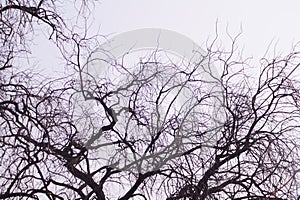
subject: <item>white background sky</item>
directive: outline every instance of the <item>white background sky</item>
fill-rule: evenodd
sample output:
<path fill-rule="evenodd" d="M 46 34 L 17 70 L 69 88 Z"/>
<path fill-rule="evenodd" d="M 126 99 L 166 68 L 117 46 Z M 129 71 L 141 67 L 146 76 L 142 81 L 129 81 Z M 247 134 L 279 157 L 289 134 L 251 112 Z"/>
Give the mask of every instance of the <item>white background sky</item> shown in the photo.
<path fill-rule="evenodd" d="M 239 41 L 239 46 L 244 47 L 245 56 L 254 56 L 261 57 L 271 41 L 278 42 L 277 46 L 278 52 L 289 50 L 293 42 L 300 41 L 300 1 L 294 0 L 279 1 L 273 0 L 253 0 L 249 1 L 239 0 L 161 0 L 153 0 L 149 1 L 143 0 L 102 0 L 100 5 L 95 9 L 96 13 L 95 21 L 99 21 L 101 26 L 100 31 L 105 34 L 112 33 L 119 33 L 134 29 L 147 27 L 164 28 L 179 32 L 189 37 L 201 45 L 204 44 L 207 38 L 212 38 L 214 34 L 217 20 L 219 21 L 218 29 L 221 35 L 225 33 L 227 24 L 231 34 L 234 35 L 238 33 L 242 24 L 243 33 Z M 230 44 L 224 40 L 225 46 Z"/>
<path fill-rule="evenodd" d="M 100 27 L 100 34 L 106 35 L 111 34 L 113 35 L 140 28 L 163 28 L 175 31 L 187 36 L 196 42 L 201 46 L 205 46 L 206 39 L 212 39 L 215 33 L 216 23 L 218 20 L 218 28 L 220 35 L 225 35 L 227 25 L 230 34 L 235 35 L 239 32 L 241 25 L 243 33 L 239 39 L 238 43 L 239 47 L 244 49 L 244 57 L 253 56 L 255 62 L 263 56 L 269 44 L 273 39 L 273 44 L 277 43 L 276 49 L 277 53 L 287 53 L 291 48 L 293 43 L 300 41 L 300 1 L 296 0 L 287 0 L 283 1 L 271 0 L 251 0 L 246 1 L 242 0 L 165 0 L 100 0 L 96 5 L 94 12 L 95 13 L 93 25 L 96 28 Z M 51 53 L 50 47 L 46 47 L 49 53 L 40 50 L 44 43 L 37 43 L 33 51 L 33 55 L 39 56 L 38 63 L 51 67 L 53 67 L 50 61 L 59 54 Z M 229 47 L 230 44 L 228 40 L 224 39 L 222 41 L 225 47 Z"/>

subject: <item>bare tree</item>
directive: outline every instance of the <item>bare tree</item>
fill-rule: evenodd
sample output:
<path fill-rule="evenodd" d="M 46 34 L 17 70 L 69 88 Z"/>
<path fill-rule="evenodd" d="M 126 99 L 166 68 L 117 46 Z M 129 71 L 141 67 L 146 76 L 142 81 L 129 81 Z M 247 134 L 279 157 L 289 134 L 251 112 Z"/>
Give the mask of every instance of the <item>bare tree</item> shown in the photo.
<path fill-rule="evenodd" d="M 223 66 L 220 82 L 223 92 L 222 106 L 226 117 L 222 129 L 218 132 L 219 136 L 215 144 L 209 147 L 208 151 L 214 154 L 207 155 L 203 154 L 202 147 L 186 156 L 184 161 L 178 162 L 179 166 L 183 166 L 181 171 L 177 169 L 172 171 L 177 178 L 176 182 L 178 188 L 169 199 L 298 199 L 298 180 L 299 164 L 298 157 L 299 147 L 298 142 L 299 138 L 297 134 L 299 115 L 298 98 L 299 94 L 297 76 L 299 61 L 298 52 L 294 50 L 284 58 L 275 58 L 271 60 L 262 59 L 258 78 L 249 72 L 250 67 L 244 62 L 231 60 L 234 54 L 233 49 L 228 56 L 223 57 L 225 52 L 216 51 L 217 59 Z"/>
<path fill-rule="evenodd" d="M 75 33 L 57 8 L 61 1 L 5 1 L 0 8 L 1 42 L 0 73 L 0 155 L 0 199 L 192 199 L 297 199 L 299 192 L 299 139 L 297 134 L 299 127 L 299 85 L 298 79 L 299 53 L 296 47 L 287 56 L 261 60 L 261 66 L 250 67 L 245 60 L 239 59 L 235 44 L 237 38 L 232 38 L 232 48 L 228 51 L 216 49 L 214 43 L 206 48 L 206 52 L 198 52 L 199 61 L 191 62 L 185 60 L 161 59 L 163 51 L 157 50 L 144 57 L 134 66 L 125 62 L 126 53 L 122 59 L 104 60 L 90 56 L 104 49 L 91 50 L 98 46 L 95 38 L 88 38 L 87 30 Z M 63 77 L 45 80 L 40 74 L 30 71 L 19 70 L 16 64 L 21 55 L 30 51 L 31 36 L 40 23 L 50 30 L 48 38 L 59 47 L 70 73 Z M 91 68 L 99 62 L 105 63 L 107 67 L 103 73 L 92 73 Z M 82 6 L 78 13 L 83 19 L 87 16 L 89 5 L 83 0 Z M 212 67 L 218 68 L 219 76 L 211 72 Z M 259 72 L 257 76 L 251 72 L 252 68 Z M 82 64 L 82 59 L 85 55 L 88 62 Z"/>

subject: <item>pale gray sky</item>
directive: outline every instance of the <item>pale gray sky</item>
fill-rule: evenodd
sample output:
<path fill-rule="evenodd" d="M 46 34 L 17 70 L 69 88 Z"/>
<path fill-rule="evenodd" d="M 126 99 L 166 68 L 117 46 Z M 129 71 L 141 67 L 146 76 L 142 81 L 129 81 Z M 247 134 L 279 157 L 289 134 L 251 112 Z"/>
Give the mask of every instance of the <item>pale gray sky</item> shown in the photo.
<path fill-rule="evenodd" d="M 241 24 L 243 28 L 243 33 L 239 41 L 240 46 L 244 48 L 246 56 L 254 55 L 256 57 L 262 57 L 271 40 L 278 41 L 277 47 L 278 51 L 289 49 L 294 41 L 300 41 L 300 26 L 298 25 L 300 17 L 300 13 L 298 9 L 300 6 L 300 2 L 296 0 L 289 0 L 283 1 L 273 0 L 253 0 L 249 1 L 239 0 L 189 0 L 185 1 L 181 0 L 153 0 L 149 1 L 143 0 L 114 0 L 104 1 L 102 0 L 100 5 L 95 10 L 97 13 L 95 19 L 101 26 L 102 34 L 115 33 L 119 33 L 140 28 L 164 28 L 179 32 L 189 37 L 201 45 L 209 38 L 213 37 L 217 19 L 220 35 L 225 34 L 227 24 L 230 33 L 234 35 L 238 33 Z M 224 45 L 229 45 L 225 38 L 223 41 Z"/>
<path fill-rule="evenodd" d="M 149 1 L 143 0 L 100 0 L 96 5 L 94 12 L 94 17 L 93 26 L 95 30 L 99 28 L 100 34 L 112 36 L 124 32 L 141 28 L 161 28 L 175 31 L 189 37 L 200 45 L 205 46 L 206 39 L 212 39 L 215 33 L 216 23 L 218 20 L 218 29 L 221 36 L 221 40 L 225 47 L 229 47 L 230 43 L 228 38 L 224 37 L 227 25 L 230 34 L 235 35 L 240 31 L 242 25 L 243 32 L 238 42 L 239 47 L 243 48 L 245 58 L 252 55 L 255 61 L 262 57 L 271 41 L 273 40 L 273 44 L 277 43 L 276 49 L 278 53 L 287 53 L 291 48 L 293 43 L 300 41 L 300 28 L 299 24 L 300 14 L 298 10 L 300 6 L 300 1 L 294 0 L 278 1 L 280 0 L 253 0 L 249 1 L 239 0 L 189 0 L 185 1 L 181 0 L 153 0 Z M 45 46 L 46 42 L 41 42 L 37 39 L 35 48 L 33 50 L 33 56 L 38 57 L 37 62 L 52 69 L 53 67 L 52 61 L 56 59 L 59 54 L 55 53 L 55 47 Z M 47 49 L 48 54 L 40 49 Z"/>

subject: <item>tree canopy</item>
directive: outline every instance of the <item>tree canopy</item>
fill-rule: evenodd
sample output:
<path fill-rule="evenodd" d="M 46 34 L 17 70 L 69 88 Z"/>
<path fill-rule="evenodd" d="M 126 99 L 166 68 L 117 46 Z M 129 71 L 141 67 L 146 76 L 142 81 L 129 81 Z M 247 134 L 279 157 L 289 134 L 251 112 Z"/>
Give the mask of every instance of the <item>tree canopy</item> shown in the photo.
<path fill-rule="evenodd" d="M 197 200 L 204 199 L 258 199 L 262 200 L 299 198 L 299 124 L 300 120 L 299 99 L 299 53 L 297 44 L 288 55 L 261 59 L 259 66 L 254 66 L 246 59 L 242 59 L 236 47 L 237 37 L 232 37 L 232 49 L 221 49 L 214 41 L 205 47 L 203 52 L 194 52 L 201 58 L 196 62 L 165 60 L 161 58 L 165 52 L 158 50 L 144 56 L 134 65 L 123 62 L 128 52 L 124 52 L 124 57 L 113 60 L 99 60 L 90 56 L 100 51 L 105 52 L 100 46 L 102 35 L 90 36 L 88 26 L 88 20 L 93 11 L 93 2 L 75 0 L 76 19 L 82 24 L 77 26 L 65 16 L 64 10 L 71 2 L 48 0 L 33 1 L 29 0 L 5 0 L 0 3 L 0 193 L 0 199 L 139 199 Z M 30 61 L 31 68 L 24 69 L 24 59 L 31 53 L 31 45 L 41 29 L 48 34 L 49 43 L 55 44 L 65 62 L 61 67 L 67 73 L 45 78 Z M 97 75 L 88 69 L 96 62 L 104 62 L 109 67 Z M 212 74 L 212 68 L 217 68 L 219 75 Z"/>

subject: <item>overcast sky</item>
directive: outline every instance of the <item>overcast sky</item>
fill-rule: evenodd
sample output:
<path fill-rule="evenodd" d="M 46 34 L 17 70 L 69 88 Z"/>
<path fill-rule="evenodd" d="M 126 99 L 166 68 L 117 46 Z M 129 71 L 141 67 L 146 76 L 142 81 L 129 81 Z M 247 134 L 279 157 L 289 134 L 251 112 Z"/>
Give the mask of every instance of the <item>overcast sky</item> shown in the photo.
<path fill-rule="evenodd" d="M 172 30 L 187 36 L 199 44 L 204 47 L 207 39 L 212 39 L 215 34 L 216 23 L 218 20 L 218 28 L 221 40 L 225 47 L 230 45 L 228 38 L 222 37 L 225 35 L 227 26 L 230 34 L 235 35 L 239 32 L 241 27 L 243 32 L 238 42 L 239 47 L 244 49 L 244 57 L 252 56 L 256 61 L 263 56 L 269 44 L 273 41 L 273 48 L 276 43 L 277 54 L 282 53 L 287 53 L 291 48 L 293 43 L 300 41 L 300 1 L 294 0 L 277 1 L 275 0 L 254 0 L 248 1 L 236 0 L 170 0 L 101 0 L 95 4 L 93 26 L 96 29 L 100 27 L 100 34 L 106 35 L 111 34 L 111 36 L 128 31 L 141 28 L 160 28 Z M 40 64 L 47 65 L 52 68 L 50 60 L 59 54 L 52 54 L 41 51 L 44 42 L 38 43 L 32 52 L 39 57 L 38 61 Z M 48 45 L 46 51 L 51 52 Z"/>
<path fill-rule="evenodd" d="M 100 5 L 95 9 L 96 13 L 95 21 L 99 22 L 101 26 L 100 30 L 103 34 L 114 33 L 119 33 L 139 28 L 164 28 L 179 32 L 189 37 L 201 45 L 203 45 L 208 38 L 213 38 L 217 20 L 218 22 L 218 28 L 221 35 L 226 32 L 226 25 L 233 36 L 240 31 L 242 25 L 243 33 L 239 41 L 239 46 L 244 47 L 245 56 L 254 56 L 258 58 L 262 56 L 271 41 L 277 42 L 277 46 L 278 52 L 290 50 L 292 43 L 300 40 L 300 14 L 299 10 L 300 6 L 300 2 L 295 0 L 278 1 L 264 0 L 253 0 L 249 1 L 237 0 L 189 0 L 185 1 L 181 0 L 153 0 L 149 1 L 143 0 L 102 0 Z M 228 41 L 224 40 L 224 45 L 229 45 Z"/>

